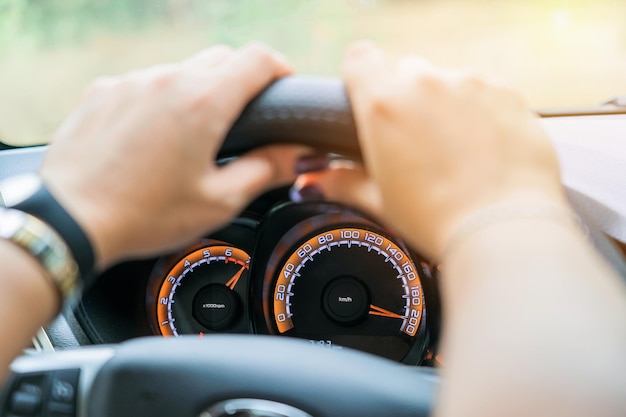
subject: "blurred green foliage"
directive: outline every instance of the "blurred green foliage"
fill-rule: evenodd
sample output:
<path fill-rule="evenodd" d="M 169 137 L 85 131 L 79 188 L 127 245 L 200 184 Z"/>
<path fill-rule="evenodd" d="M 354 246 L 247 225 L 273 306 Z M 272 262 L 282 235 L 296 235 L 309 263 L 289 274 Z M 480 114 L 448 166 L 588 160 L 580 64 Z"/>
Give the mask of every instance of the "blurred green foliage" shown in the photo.
<path fill-rule="evenodd" d="M 10 42 L 20 38 L 28 38 L 39 46 L 50 46 L 84 41 L 93 34 L 104 30 L 111 31 L 136 30 L 156 21 L 168 17 L 164 6 L 169 2 L 158 0 L 59 0 L 0 0 L 0 45 L 6 46 Z"/>
<path fill-rule="evenodd" d="M 75 104 L 83 88 L 96 76 L 120 74 L 133 69 L 178 60 L 212 44 L 225 43 L 236 47 L 251 41 L 259 41 L 271 45 L 291 58 L 296 67 L 319 74 L 336 74 L 343 50 L 353 36 L 352 18 L 363 2 L 387 0 L 0 0 L 0 132 L 0 141 L 3 136 L 25 143 L 40 143 L 49 140 L 49 136 Z"/>
<path fill-rule="evenodd" d="M 92 36 L 105 33 L 135 33 L 163 25 L 181 24 L 205 30 L 207 37 L 214 42 L 236 44 L 248 39 L 252 32 L 264 33 L 271 29 L 273 38 L 279 39 L 286 36 L 286 29 L 301 27 L 308 22 L 325 4 L 340 12 L 345 5 L 341 2 L 324 2 L 308 0 L 0 0 L 0 47 L 7 47 L 18 41 L 27 41 L 34 46 L 52 47 L 85 42 Z"/>
<path fill-rule="evenodd" d="M 275 47 L 299 62 L 322 73 L 335 73 L 335 68 L 314 65 L 318 60 L 315 53 L 311 53 L 312 48 L 322 49 L 327 57 L 337 62 L 346 44 L 352 36 L 350 16 L 362 0 L 339 1 L 335 0 L 0 0 L 0 63 L 9 53 L 22 55 L 43 50 L 49 51 L 71 48 L 91 48 L 91 40 L 122 37 L 131 42 L 139 37 L 155 39 L 160 36 L 166 41 L 168 37 L 184 33 L 202 41 L 204 45 L 219 43 L 239 46 L 252 40 L 264 42 Z"/>

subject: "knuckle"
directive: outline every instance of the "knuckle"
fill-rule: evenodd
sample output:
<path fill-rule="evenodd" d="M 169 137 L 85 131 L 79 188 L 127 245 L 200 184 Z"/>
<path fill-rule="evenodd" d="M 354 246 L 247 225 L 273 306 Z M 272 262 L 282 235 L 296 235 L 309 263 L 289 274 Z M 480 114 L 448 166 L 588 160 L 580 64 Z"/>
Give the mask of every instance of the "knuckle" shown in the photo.
<path fill-rule="evenodd" d="M 480 74 L 471 70 L 454 70 L 447 73 L 447 78 L 451 86 L 459 91 L 472 94 L 475 94 L 489 89 L 490 84 L 487 78 Z"/>
<path fill-rule="evenodd" d="M 196 91 L 190 92 L 184 96 L 181 102 L 181 107 L 184 112 L 189 112 L 193 113 L 198 111 L 201 109 L 206 109 L 211 102 L 213 97 L 212 91 L 202 90 L 200 91 Z"/>
<path fill-rule="evenodd" d="M 188 60 L 191 61 L 195 61 L 212 60 L 217 57 L 233 54 L 233 48 L 225 44 L 218 44 L 206 49 L 202 50 L 191 56 Z"/>
<path fill-rule="evenodd" d="M 475 90 L 483 90 L 489 87 L 490 85 L 486 78 L 478 74 L 470 72 L 468 72 L 462 75 L 462 82 L 466 85 Z"/>
<path fill-rule="evenodd" d="M 375 88 L 370 93 L 370 104 L 369 109 L 371 113 L 384 115 L 385 114 L 389 114 L 393 112 L 395 108 L 396 104 L 396 96 L 392 90 L 388 88 Z"/>
<path fill-rule="evenodd" d="M 119 78 L 106 76 L 104 77 L 99 77 L 92 81 L 85 90 L 84 95 L 85 97 L 89 97 L 95 95 L 101 94 L 104 92 L 112 90 L 119 82 Z"/>
<path fill-rule="evenodd" d="M 274 56 L 272 50 L 267 46 L 263 44 L 259 43 L 250 43 L 243 47 L 241 51 L 244 55 L 248 56 L 252 59 L 263 62 L 271 62 Z"/>
<path fill-rule="evenodd" d="M 524 95 L 512 86 L 506 83 L 502 82 L 495 82 L 491 84 L 492 89 L 500 96 L 516 107 L 521 108 L 528 108 L 529 105 Z"/>
<path fill-rule="evenodd" d="M 126 74 L 120 78 L 120 83 L 126 87 L 135 86 L 139 86 L 145 88 L 161 88 L 171 85 L 177 78 L 180 72 L 176 66 L 172 64 L 164 64 L 140 70 L 132 71 Z"/>
<path fill-rule="evenodd" d="M 181 72 L 178 68 L 172 65 L 164 66 L 155 69 L 152 76 L 150 78 L 150 82 L 153 87 L 157 89 L 165 89 L 170 87 L 178 82 Z"/>
<path fill-rule="evenodd" d="M 443 77 L 439 74 L 433 71 L 425 71 L 416 75 L 414 80 L 414 84 L 416 88 L 420 90 L 424 90 L 430 92 L 439 92 L 446 88 L 446 82 Z"/>
<path fill-rule="evenodd" d="M 135 78 L 133 73 L 130 73 L 119 77 L 112 89 L 115 89 L 122 92 L 126 92 L 131 91 L 132 87 L 136 84 L 136 78 Z"/>
<path fill-rule="evenodd" d="M 226 44 L 218 44 L 211 47 L 206 50 L 207 53 L 216 54 L 228 54 L 233 52 L 234 50 L 232 47 Z"/>
<path fill-rule="evenodd" d="M 353 43 L 349 48 L 346 53 L 346 57 L 351 58 L 359 58 L 363 57 L 372 52 L 376 47 L 374 43 L 370 41 L 366 40 L 360 40 Z"/>

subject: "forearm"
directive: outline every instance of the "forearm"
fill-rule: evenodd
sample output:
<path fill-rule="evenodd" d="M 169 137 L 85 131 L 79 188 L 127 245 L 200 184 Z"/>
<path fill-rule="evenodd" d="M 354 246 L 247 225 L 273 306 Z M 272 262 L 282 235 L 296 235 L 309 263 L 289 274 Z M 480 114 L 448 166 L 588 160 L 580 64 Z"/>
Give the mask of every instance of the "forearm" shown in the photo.
<path fill-rule="evenodd" d="M 439 416 L 569 416 L 622 416 L 626 403 L 626 292 L 624 285 L 597 254 L 590 250 L 582 234 L 573 227 L 545 219 L 513 220 L 487 226 L 466 237 L 449 256 L 442 276 L 446 324 L 443 348 L 447 368 Z"/>
<path fill-rule="evenodd" d="M 41 267 L 31 255 L 11 242 L 0 240 L 0 292 L 4 295 L 3 300 L 0 304 L 0 338 L 2 345 L 0 352 L 0 383 L 4 379 L 9 364 L 29 344 L 39 327 L 43 325 L 53 318 L 58 305 L 58 296 Z"/>

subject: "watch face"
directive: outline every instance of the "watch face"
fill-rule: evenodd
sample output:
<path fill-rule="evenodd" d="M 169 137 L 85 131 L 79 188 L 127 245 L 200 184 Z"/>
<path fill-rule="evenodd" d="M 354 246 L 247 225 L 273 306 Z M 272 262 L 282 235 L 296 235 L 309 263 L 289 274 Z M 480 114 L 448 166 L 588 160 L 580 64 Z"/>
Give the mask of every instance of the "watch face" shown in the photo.
<path fill-rule="evenodd" d="M 5 207 L 12 207 L 20 203 L 25 200 L 38 190 L 38 189 L 41 184 L 40 178 L 35 174 L 26 174 L 24 175 L 16 176 L 0 182 L 0 196 L 3 201 Z"/>

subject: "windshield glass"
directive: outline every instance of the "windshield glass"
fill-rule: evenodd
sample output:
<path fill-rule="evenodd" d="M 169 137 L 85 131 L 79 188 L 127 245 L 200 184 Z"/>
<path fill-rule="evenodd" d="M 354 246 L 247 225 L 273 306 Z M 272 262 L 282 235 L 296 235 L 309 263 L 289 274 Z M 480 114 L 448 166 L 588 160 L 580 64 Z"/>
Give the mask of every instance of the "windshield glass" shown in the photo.
<path fill-rule="evenodd" d="M 96 76 L 121 74 L 130 69 L 182 58 L 208 45 L 219 42 L 237 46 L 253 40 L 265 42 L 288 55 L 299 73 L 338 75 L 340 59 L 347 44 L 356 39 L 369 38 L 381 44 L 394 56 L 409 52 L 420 54 L 440 65 L 464 66 L 505 79 L 524 93 L 534 108 L 591 106 L 626 91 L 626 26 L 623 22 L 626 4 L 621 0 L 245 0 L 0 0 L 0 137 L 5 143 L 18 144 L 45 143 L 62 120 L 77 102 L 83 89 Z"/>

